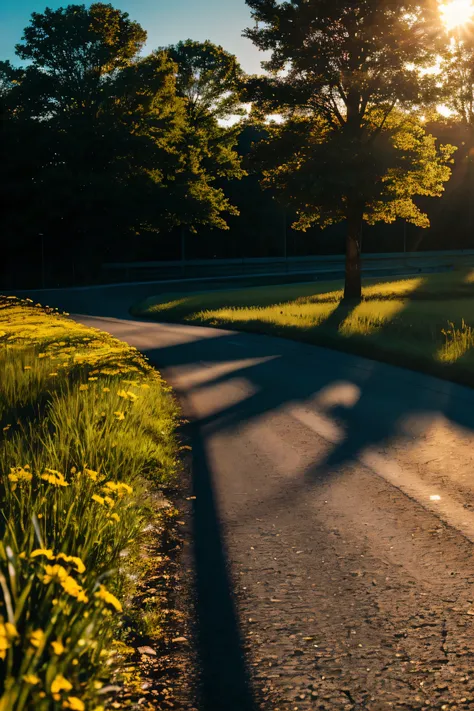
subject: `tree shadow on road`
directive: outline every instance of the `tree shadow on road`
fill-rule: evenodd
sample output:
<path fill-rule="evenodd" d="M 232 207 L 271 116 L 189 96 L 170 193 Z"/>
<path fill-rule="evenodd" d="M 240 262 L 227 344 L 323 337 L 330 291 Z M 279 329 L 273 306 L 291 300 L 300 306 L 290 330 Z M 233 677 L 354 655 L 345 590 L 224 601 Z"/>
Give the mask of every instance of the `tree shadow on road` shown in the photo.
<path fill-rule="evenodd" d="M 244 647 L 230 579 L 223 524 L 216 502 L 212 466 L 207 455 L 205 438 L 222 433 L 230 433 L 271 413 L 299 405 L 310 411 L 323 408 L 324 415 L 335 421 L 342 434 L 325 459 L 309 467 L 292 485 L 272 492 L 268 505 L 289 507 L 316 487 L 327 482 L 347 463 L 357 461 L 362 453 L 370 448 L 382 448 L 394 438 L 400 441 L 411 438 L 406 424 L 422 415 L 428 422 L 442 414 L 457 425 L 474 431 L 474 394 L 462 387 L 383 364 L 312 346 L 307 346 L 276 338 L 196 329 L 194 340 L 145 351 L 149 358 L 160 367 L 171 380 L 179 383 L 179 373 L 202 369 L 203 361 L 209 370 L 209 377 L 194 384 L 186 384 L 180 394 L 186 397 L 206 388 L 214 388 L 218 398 L 218 386 L 244 379 L 251 386 L 239 401 L 221 405 L 217 401 L 213 413 L 196 417 L 193 427 L 194 481 L 196 500 L 194 528 L 197 582 L 199 645 L 202 669 L 202 696 L 201 711 L 218 711 L 223 707 L 238 711 L 253 711 L 257 706 L 252 694 L 252 680 L 245 663 Z M 322 406 L 317 399 L 342 383 L 351 385 L 357 395 L 352 403 L 335 402 Z M 258 516 L 258 503 L 242 512 L 242 521 Z M 213 368 L 224 363 L 230 367 L 226 373 Z M 345 309 L 338 317 L 346 317 Z"/>

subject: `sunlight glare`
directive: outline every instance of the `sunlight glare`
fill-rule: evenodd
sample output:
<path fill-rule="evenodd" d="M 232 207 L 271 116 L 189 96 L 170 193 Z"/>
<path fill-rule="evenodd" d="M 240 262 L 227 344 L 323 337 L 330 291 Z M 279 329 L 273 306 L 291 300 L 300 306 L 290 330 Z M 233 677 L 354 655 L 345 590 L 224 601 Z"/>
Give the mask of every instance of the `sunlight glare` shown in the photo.
<path fill-rule="evenodd" d="M 474 11 L 474 6 L 472 0 L 450 0 L 452 1 L 440 5 L 440 10 L 447 29 L 452 30 L 467 23 L 473 19 Z"/>

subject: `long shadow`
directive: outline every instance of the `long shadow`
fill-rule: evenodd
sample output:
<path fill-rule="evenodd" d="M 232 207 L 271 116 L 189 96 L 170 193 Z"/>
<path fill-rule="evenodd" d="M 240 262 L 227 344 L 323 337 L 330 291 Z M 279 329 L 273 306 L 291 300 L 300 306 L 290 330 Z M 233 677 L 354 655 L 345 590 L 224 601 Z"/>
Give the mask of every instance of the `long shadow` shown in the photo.
<path fill-rule="evenodd" d="M 197 385 L 194 389 L 223 384 L 234 379 L 245 378 L 253 387 L 253 394 L 198 420 L 200 427 L 205 429 L 206 437 L 221 432 L 230 432 L 242 424 L 248 423 L 292 403 L 311 404 L 310 400 L 330 384 L 349 381 L 360 389 L 360 396 L 355 404 L 349 407 L 338 405 L 326 408 L 324 413 L 337 421 L 344 435 L 341 442 L 334 446 L 325 460 L 307 469 L 299 483 L 274 494 L 275 504 L 283 500 L 287 503 L 301 496 L 308 488 L 321 483 L 331 477 L 346 463 L 356 461 L 362 452 L 370 447 L 382 446 L 395 436 L 400 441 L 411 438 L 405 427 L 410 417 L 422 414 L 430 419 L 442 413 L 466 429 L 474 430 L 474 394 L 462 387 L 378 362 L 363 360 L 346 354 L 304 345 L 297 346 L 290 341 L 241 333 L 239 339 L 245 339 L 246 350 L 235 350 L 233 336 L 220 336 L 210 340 L 206 338 L 193 343 L 174 346 L 149 352 L 149 356 L 161 366 L 171 365 L 175 367 L 191 365 L 201 360 L 215 363 L 238 361 L 247 355 L 249 363 Z M 347 316 L 350 308 L 342 305 L 338 316 L 341 323 Z M 420 378 L 424 385 L 422 402 L 420 402 Z M 291 377 L 281 377 L 284 372 Z"/>
<path fill-rule="evenodd" d="M 221 711 L 225 708 L 231 711 L 254 711 L 255 707 L 244 657 L 243 648 L 228 569 L 227 560 L 210 468 L 203 440 L 198 425 L 192 424 L 189 431 L 193 452 L 193 492 L 196 498 L 194 504 L 193 537 L 196 589 L 197 637 L 201 677 L 199 707 L 201 711 Z"/>
<path fill-rule="evenodd" d="M 338 423 L 342 436 L 323 461 L 309 466 L 288 492 L 287 487 L 269 493 L 276 506 L 298 500 L 310 490 L 334 476 L 344 463 L 354 461 L 366 448 L 382 446 L 396 436 L 399 441 L 409 436 L 404 429 L 411 418 L 422 413 L 429 418 L 442 414 L 463 427 L 474 430 L 474 393 L 455 385 L 342 353 L 280 339 L 246 334 L 232 335 L 215 332 L 215 336 L 196 328 L 195 339 L 160 347 L 142 348 L 152 361 L 172 377 L 182 368 L 209 366 L 209 378 L 192 386 L 184 386 L 184 395 L 206 388 L 224 385 L 235 379 L 245 379 L 251 387 L 251 394 L 194 421 L 192 428 L 194 459 L 193 475 L 195 500 L 194 517 L 198 642 L 202 673 L 201 711 L 220 711 L 224 708 L 234 711 L 254 711 L 257 702 L 253 699 L 249 673 L 245 664 L 241 633 L 233 594 L 223 530 L 223 521 L 216 502 L 212 466 L 207 455 L 207 444 L 212 436 L 253 422 L 284 407 L 298 405 L 312 409 L 315 399 L 328 388 L 339 383 L 350 383 L 358 392 L 358 399 L 347 406 L 332 403 L 323 407 L 324 414 Z M 342 304 L 333 315 L 332 324 L 335 328 L 348 316 L 350 308 Z M 222 363 L 236 366 L 230 372 L 212 371 L 213 366 Z M 127 333 L 114 326 L 114 334 L 127 340 Z M 243 520 L 255 513 L 246 509 L 242 514 Z M 143 329 L 153 329 L 153 324 L 144 321 Z"/>

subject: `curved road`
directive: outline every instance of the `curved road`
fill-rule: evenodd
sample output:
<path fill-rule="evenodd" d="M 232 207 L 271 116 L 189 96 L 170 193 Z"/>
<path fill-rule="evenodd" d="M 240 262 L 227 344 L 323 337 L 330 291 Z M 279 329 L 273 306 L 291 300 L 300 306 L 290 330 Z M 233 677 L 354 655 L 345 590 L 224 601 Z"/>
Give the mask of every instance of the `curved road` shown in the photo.
<path fill-rule="evenodd" d="M 426 709 L 474 709 L 474 446 L 474 391 L 428 377 L 348 355 L 279 339 L 189 326 L 164 325 L 132 320 L 78 316 L 79 320 L 109 332 L 139 348 L 157 365 L 182 399 L 184 411 L 193 424 L 194 531 L 199 649 L 203 674 L 203 710 L 271 711 Z"/>

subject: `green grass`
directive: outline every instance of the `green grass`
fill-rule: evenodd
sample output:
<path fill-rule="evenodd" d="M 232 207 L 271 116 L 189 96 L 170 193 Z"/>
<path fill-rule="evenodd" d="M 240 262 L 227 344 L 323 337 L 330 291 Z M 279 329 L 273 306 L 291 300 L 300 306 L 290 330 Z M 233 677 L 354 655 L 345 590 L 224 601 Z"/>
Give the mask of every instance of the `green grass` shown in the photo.
<path fill-rule="evenodd" d="M 336 282 L 276 286 L 185 294 L 170 294 L 153 297 L 133 307 L 132 313 L 160 321 L 181 322 L 283 336 L 359 354 L 428 372 L 474 386 L 474 272 L 467 270 L 401 279 L 366 279 L 363 288 L 363 298 L 360 303 L 349 305 L 342 301 L 343 284 Z"/>
<path fill-rule="evenodd" d="M 177 407 L 166 385 L 135 349 L 99 331 L 78 324 L 53 311 L 27 301 L 0 297 L 0 492 L 2 506 L 0 526 L 0 711 L 67 709 L 82 711 L 104 708 L 108 699 L 99 690 L 115 676 L 117 651 L 126 639 L 125 629 L 138 614 L 131 602 L 140 572 L 140 551 L 146 528 L 157 516 L 152 503 L 153 491 L 173 483 L 178 472 Z"/>

